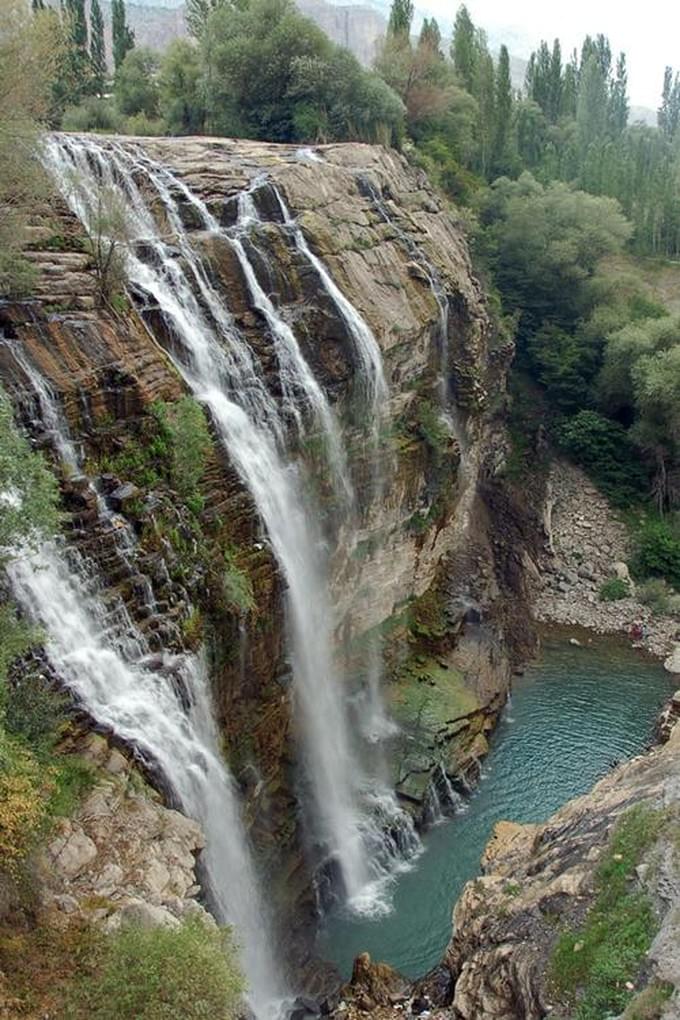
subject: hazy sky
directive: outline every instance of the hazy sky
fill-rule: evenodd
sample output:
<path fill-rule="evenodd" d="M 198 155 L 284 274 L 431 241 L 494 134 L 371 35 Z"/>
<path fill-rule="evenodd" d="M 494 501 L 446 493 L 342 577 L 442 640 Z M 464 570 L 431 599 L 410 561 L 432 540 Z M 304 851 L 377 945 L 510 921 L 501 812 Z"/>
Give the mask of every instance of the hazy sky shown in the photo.
<path fill-rule="evenodd" d="M 677 0 L 647 0 L 643 3 L 619 2 L 612 0 L 565 0 L 562 4 L 545 0 L 466 0 L 474 22 L 487 30 L 493 45 L 505 41 L 511 53 L 524 58 L 543 37 L 551 43 L 556 35 L 561 39 L 564 51 L 579 45 L 584 35 L 602 32 L 608 35 L 615 53 L 624 50 L 627 56 L 629 72 L 629 93 L 633 104 L 658 107 L 664 67 L 669 64 L 680 70 L 680 5 Z M 423 0 L 422 7 L 430 8 L 443 24 L 450 21 L 457 7 L 456 0 Z"/>

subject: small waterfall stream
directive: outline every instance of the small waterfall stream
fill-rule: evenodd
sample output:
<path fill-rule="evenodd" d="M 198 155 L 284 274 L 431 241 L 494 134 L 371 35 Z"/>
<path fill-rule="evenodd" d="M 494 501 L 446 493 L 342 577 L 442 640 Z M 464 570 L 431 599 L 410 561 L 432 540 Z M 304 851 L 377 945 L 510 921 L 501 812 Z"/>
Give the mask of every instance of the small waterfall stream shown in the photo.
<path fill-rule="evenodd" d="M 322 538 L 307 508 L 310 499 L 303 493 L 301 470 L 287 455 L 285 415 L 279 412 L 244 338 L 239 334 L 225 306 L 224 297 L 211 282 L 183 224 L 175 194 L 180 194 L 200 211 L 206 228 L 230 241 L 246 270 L 247 255 L 239 237 L 222 232 L 200 199 L 168 171 L 133 149 L 114 143 L 105 146 L 91 138 L 53 137 L 47 144 L 47 163 L 73 210 L 85 224 L 91 224 L 101 187 L 124 200 L 131 239 L 126 255 L 127 277 L 149 326 L 158 310 L 170 339 L 168 352 L 192 392 L 208 409 L 231 460 L 251 493 L 288 586 L 287 599 L 296 702 L 300 717 L 307 779 L 313 794 L 315 827 L 337 862 L 346 896 L 360 907 L 372 908 L 376 901 L 376 883 L 417 846 L 417 837 L 391 792 L 379 789 L 360 770 L 352 744 L 342 683 L 336 673 L 333 644 L 334 613 L 329 599 Z M 269 324 L 291 395 L 302 393 L 325 432 L 332 467 L 337 442 L 333 414 L 300 353 L 296 339 L 262 291 L 253 272 L 245 272 L 253 300 Z M 386 390 L 379 348 L 371 332 L 306 245 L 302 234 L 283 204 L 287 225 L 295 231 L 298 246 L 313 264 L 343 316 L 354 339 L 371 414 L 385 400 Z M 169 244 L 150 210 L 158 202 L 173 233 Z"/>
<path fill-rule="evenodd" d="M 71 554 L 72 567 L 57 546 L 50 543 L 37 554 L 20 556 L 9 565 L 9 573 L 16 596 L 29 614 L 46 631 L 46 653 L 61 678 L 98 722 L 108 727 L 160 769 L 185 813 L 199 821 L 207 838 L 202 857 L 219 920 L 235 925 L 252 1007 L 258 1018 L 274 1016 L 286 990 L 276 965 L 269 932 L 270 922 L 263 904 L 239 810 L 237 793 L 220 753 L 205 668 L 201 659 L 193 656 L 165 657 L 161 663 L 145 649 L 144 640 L 121 606 L 115 620 L 125 622 L 125 628 L 110 626 L 111 616 L 93 592 L 96 580 L 88 575 L 85 565 Z"/>
<path fill-rule="evenodd" d="M 263 903 L 248 841 L 240 816 L 238 793 L 222 757 L 203 657 L 154 655 L 120 599 L 113 608 L 99 597 L 94 568 L 73 550 L 49 542 L 37 553 L 22 553 L 8 565 L 8 573 L 16 596 L 28 614 L 46 631 L 46 654 L 62 680 L 93 717 L 133 747 L 162 774 L 185 813 L 199 821 L 207 839 L 202 860 L 218 921 L 234 925 L 248 984 L 250 1004 L 258 1020 L 274 1020 L 287 993 L 272 944 L 271 921 Z M 39 401 L 41 419 L 62 462 L 75 473 L 81 472 L 81 463 L 55 395 L 18 343 L 5 340 Z M 116 538 L 124 558 L 131 552 L 128 527 L 116 527 Z M 101 496 L 97 498 L 101 517 L 112 517 Z"/>

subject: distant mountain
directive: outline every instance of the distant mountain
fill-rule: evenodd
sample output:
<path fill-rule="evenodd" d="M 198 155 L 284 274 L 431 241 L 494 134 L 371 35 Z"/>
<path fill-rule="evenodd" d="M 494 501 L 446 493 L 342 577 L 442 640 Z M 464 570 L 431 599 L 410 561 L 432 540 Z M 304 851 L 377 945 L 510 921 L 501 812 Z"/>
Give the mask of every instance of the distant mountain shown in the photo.
<path fill-rule="evenodd" d="M 650 108 L 641 106 L 631 106 L 629 116 L 629 123 L 641 122 L 649 126 L 657 126 L 657 111 Z"/>

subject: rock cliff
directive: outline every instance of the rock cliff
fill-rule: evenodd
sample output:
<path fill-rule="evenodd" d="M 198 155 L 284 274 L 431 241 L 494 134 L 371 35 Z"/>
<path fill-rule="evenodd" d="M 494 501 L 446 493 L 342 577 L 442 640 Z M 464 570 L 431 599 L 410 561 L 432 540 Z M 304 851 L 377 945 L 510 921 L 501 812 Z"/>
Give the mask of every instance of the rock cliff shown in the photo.
<path fill-rule="evenodd" d="M 680 877 L 674 845 L 677 839 L 680 802 L 680 729 L 664 725 L 665 744 L 616 768 L 586 795 L 568 803 L 545 824 L 524 826 L 499 822 L 483 857 L 483 876 L 467 885 L 454 911 L 454 934 L 444 961 L 454 983 L 453 1000 L 446 1013 L 458 1020 L 476 1018 L 537 1020 L 547 1016 L 565 1018 L 572 1016 L 578 1002 L 588 995 L 588 968 L 572 983 L 564 978 L 564 953 L 567 957 L 567 976 L 580 952 L 590 952 L 591 929 L 586 926 L 605 882 L 616 882 L 615 867 L 621 862 L 632 903 L 650 903 L 649 951 L 638 961 L 623 940 L 623 924 L 615 903 L 608 906 L 610 916 L 618 918 L 613 932 L 601 921 L 597 938 L 612 940 L 613 968 L 625 961 L 619 987 L 626 1018 L 640 1016 L 677 1017 L 679 1009 L 678 930 Z M 620 826 L 634 817 L 642 821 L 635 854 L 629 853 L 633 838 L 612 843 Z M 658 1012 L 643 1012 L 650 1007 L 654 996 Z"/>
<path fill-rule="evenodd" d="M 261 222 L 252 258 L 262 285 L 295 331 L 307 361 L 342 421 L 354 475 L 361 522 L 352 548 L 339 543 L 332 567 L 339 643 L 350 678 L 366 638 L 377 634 L 384 645 L 390 703 L 411 745 L 395 754 L 397 787 L 419 817 L 425 816 L 431 776 L 441 770 L 452 780 L 474 778 L 489 730 L 506 696 L 512 650 L 503 643 L 503 627 L 523 606 L 524 580 L 503 539 L 516 526 L 493 481 L 504 454 L 502 413 L 505 372 L 512 350 L 497 339 L 471 268 L 462 230 L 420 173 L 395 152 L 358 144 L 322 146 L 312 155 L 285 146 L 215 139 L 136 139 L 135 150 L 164 164 L 203 200 L 220 224 L 234 222 L 238 193 L 250 188 Z M 280 576 L 250 497 L 216 442 L 201 480 L 202 506 L 197 527 L 182 496 L 145 459 L 158 437 L 158 403 L 173 405 L 185 390 L 163 347 L 172 343 L 160 324 L 153 339 L 133 299 L 108 309 L 97 305 L 92 263 L 80 225 L 56 195 L 47 208 L 36 210 L 29 255 L 38 273 L 32 300 L 0 304 L 0 375 L 35 443 L 53 451 L 54 433 L 36 389 L 35 372 L 56 398 L 82 456 L 89 481 L 61 472 L 70 539 L 98 565 L 113 597 L 119 597 L 155 649 L 182 650 L 205 638 L 211 650 L 213 684 L 229 762 L 247 798 L 250 831 L 269 870 L 277 898 L 297 906 L 297 924 L 304 926 L 315 909 L 300 825 L 299 793 Z M 372 329 L 382 352 L 389 391 L 389 484 L 376 492 L 363 430 L 353 411 L 360 373 L 346 323 L 294 242 L 272 186 L 276 186 L 312 250 Z M 230 312 L 276 392 L 277 365 L 270 335 L 232 248 L 202 230 L 191 204 L 179 198 L 181 211 Z M 226 600 L 214 578 L 226 558 L 248 589 L 247 600 Z M 446 366 L 451 399 L 441 416 L 441 365 Z M 316 476 L 323 515 L 332 517 L 332 498 L 324 499 L 324 478 Z M 104 495 L 115 515 L 98 514 L 96 492 Z M 297 451 L 315 476 L 314 449 Z M 506 522 L 495 535 L 489 519 L 497 510 Z M 120 543 L 126 528 L 135 542 Z"/>

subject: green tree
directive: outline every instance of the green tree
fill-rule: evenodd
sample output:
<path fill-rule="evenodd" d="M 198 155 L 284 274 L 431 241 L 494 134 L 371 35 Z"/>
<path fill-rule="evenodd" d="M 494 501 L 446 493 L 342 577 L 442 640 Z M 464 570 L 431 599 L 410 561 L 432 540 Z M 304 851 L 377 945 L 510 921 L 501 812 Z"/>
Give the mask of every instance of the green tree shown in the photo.
<path fill-rule="evenodd" d="M 479 57 L 479 44 L 478 33 L 471 18 L 466 6 L 462 5 L 458 10 L 455 19 L 451 47 L 451 56 L 455 71 L 461 83 L 473 95 Z"/>
<path fill-rule="evenodd" d="M 492 162 L 493 175 L 498 176 L 508 171 L 510 162 L 509 145 L 513 124 L 513 100 L 509 56 L 507 47 L 502 45 L 500 49 L 495 81 L 495 126 L 493 143 Z"/>
<path fill-rule="evenodd" d="M 616 138 L 620 136 L 628 125 L 629 106 L 627 90 L 627 70 L 625 53 L 621 53 L 618 58 L 616 66 L 616 74 L 610 89 L 608 112 L 609 129 L 612 136 Z"/>
<path fill-rule="evenodd" d="M 22 253 L 28 238 L 28 218 L 35 206 L 48 192 L 48 183 L 38 158 L 39 130 L 48 117 L 51 104 L 51 84 L 60 62 L 62 40 L 58 15 L 52 11 L 40 11 L 33 15 L 20 0 L 3 0 L 0 4 L 0 296 L 23 294 L 30 290 L 34 274 L 31 265 Z"/>
<path fill-rule="evenodd" d="M 441 55 L 441 33 L 438 23 L 434 17 L 432 19 L 424 18 L 418 41 L 418 45 L 426 48 L 440 55 Z"/>
<path fill-rule="evenodd" d="M 662 96 L 662 102 L 657 114 L 658 125 L 663 134 L 671 141 L 675 139 L 680 123 L 680 74 L 673 74 L 673 68 L 666 66 L 664 73 Z"/>
<path fill-rule="evenodd" d="M 564 329 L 571 329 L 587 309 L 589 296 L 588 284 L 601 257 L 620 250 L 631 234 L 631 228 L 615 200 L 590 195 L 561 183 L 543 186 L 525 171 L 517 182 L 499 178 L 480 202 L 480 220 L 483 227 L 482 248 L 491 267 L 508 311 L 520 313 L 520 336 L 530 336 L 547 320 Z"/>
<path fill-rule="evenodd" d="M 111 0 L 112 38 L 112 45 L 114 65 L 116 73 L 121 66 L 127 54 L 135 45 L 134 33 L 127 24 L 125 0 Z"/>
<path fill-rule="evenodd" d="M 176 39 L 170 44 L 161 61 L 158 79 L 159 105 L 161 114 L 170 133 L 180 135 L 201 133 L 204 127 L 205 111 L 205 103 L 200 50 L 187 39 Z"/>
<path fill-rule="evenodd" d="M 392 0 L 392 4 L 388 24 L 388 34 L 396 37 L 409 38 L 410 34 L 414 11 L 413 0 Z"/>
<path fill-rule="evenodd" d="M 158 115 L 159 103 L 159 89 L 156 79 L 159 63 L 158 55 L 152 50 L 142 47 L 135 47 L 128 52 L 117 70 L 114 87 L 116 104 L 121 113 L 127 116 L 143 114 L 152 119 Z"/>
<path fill-rule="evenodd" d="M 90 59 L 94 80 L 94 88 L 100 96 L 103 92 L 107 74 L 105 48 L 103 17 L 99 0 L 91 0 L 90 9 Z"/>
<path fill-rule="evenodd" d="M 576 115 L 579 141 L 584 159 L 590 146 L 604 139 L 607 126 L 607 83 L 596 53 L 592 51 L 581 71 L 580 76 Z"/>

